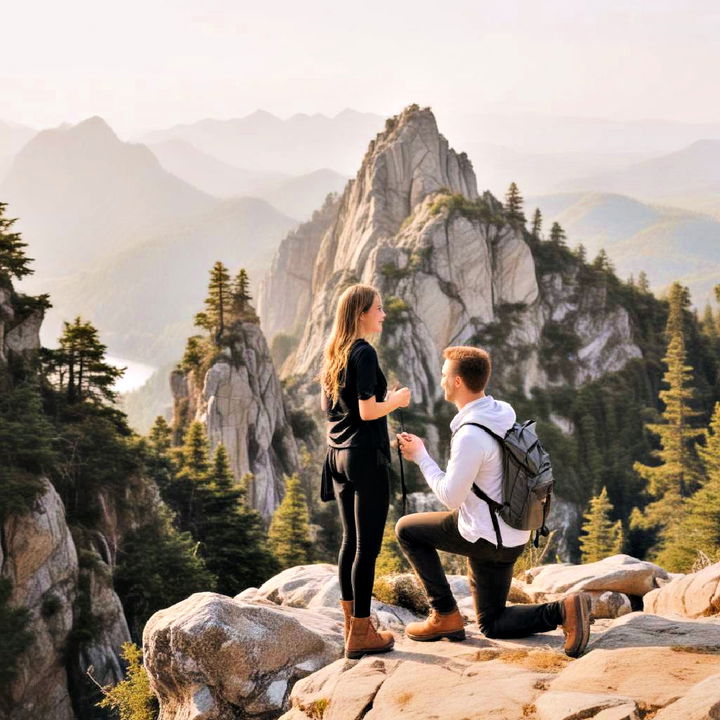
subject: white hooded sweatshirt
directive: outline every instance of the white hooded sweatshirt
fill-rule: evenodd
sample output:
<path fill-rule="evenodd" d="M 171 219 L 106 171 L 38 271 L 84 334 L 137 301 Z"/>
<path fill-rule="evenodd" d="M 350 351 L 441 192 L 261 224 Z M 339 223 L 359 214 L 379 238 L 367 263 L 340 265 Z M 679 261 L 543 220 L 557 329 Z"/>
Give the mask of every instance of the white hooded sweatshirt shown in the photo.
<path fill-rule="evenodd" d="M 471 490 L 473 482 L 491 498 L 501 503 L 503 473 L 501 448 L 497 440 L 480 428 L 470 425 L 460 426 L 468 422 L 476 422 L 486 426 L 502 438 L 515 421 L 516 415 L 512 407 L 504 401 L 497 401 L 488 395 L 466 404 L 455 416 L 450 424 L 453 435 L 450 456 L 446 472 L 442 471 L 426 451 L 418 458 L 418 464 L 428 484 L 440 501 L 450 509 L 459 508 L 458 531 L 471 544 L 482 538 L 496 546 L 497 542 L 488 504 L 476 496 Z M 530 538 L 530 531 L 513 529 L 498 517 L 503 547 L 513 547 L 525 544 Z"/>

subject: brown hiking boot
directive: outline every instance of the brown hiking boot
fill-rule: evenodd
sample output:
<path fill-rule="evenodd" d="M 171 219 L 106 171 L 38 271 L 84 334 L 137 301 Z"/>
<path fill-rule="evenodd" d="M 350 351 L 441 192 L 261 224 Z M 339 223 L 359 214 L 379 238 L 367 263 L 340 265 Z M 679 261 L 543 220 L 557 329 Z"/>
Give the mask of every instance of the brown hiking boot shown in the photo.
<path fill-rule="evenodd" d="M 344 642 L 346 642 L 349 634 L 354 601 L 352 600 L 347 601 L 341 599 L 340 603 L 344 613 Z"/>
<path fill-rule="evenodd" d="M 386 652 L 392 650 L 394 643 L 394 635 L 388 631 L 377 631 L 371 622 L 370 617 L 360 618 L 352 616 L 349 633 L 347 640 L 345 656 L 350 659 L 357 659 L 366 654 Z"/>
<path fill-rule="evenodd" d="M 561 623 L 565 637 L 564 649 L 566 654 L 571 657 L 579 657 L 587 645 L 590 634 L 590 626 L 591 596 L 585 593 L 574 593 L 560 600 L 562 621 Z"/>
<path fill-rule="evenodd" d="M 418 641 L 434 641 L 446 637 L 451 640 L 464 640 L 466 636 L 464 626 L 464 618 L 456 607 L 452 612 L 443 615 L 433 608 L 425 621 L 409 623 L 405 629 L 405 633 L 408 638 Z"/>

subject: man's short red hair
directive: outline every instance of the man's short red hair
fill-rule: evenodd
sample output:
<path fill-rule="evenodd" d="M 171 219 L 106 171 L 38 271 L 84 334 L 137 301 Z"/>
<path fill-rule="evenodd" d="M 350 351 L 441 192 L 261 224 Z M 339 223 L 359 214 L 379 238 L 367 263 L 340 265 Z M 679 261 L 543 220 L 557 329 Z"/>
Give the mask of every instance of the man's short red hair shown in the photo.
<path fill-rule="evenodd" d="M 450 346 L 443 351 L 443 357 L 451 362 L 453 372 L 459 376 L 471 392 L 477 393 L 484 390 L 488 382 L 491 372 L 491 360 L 488 352 L 482 349 L 468 346 Z"/>

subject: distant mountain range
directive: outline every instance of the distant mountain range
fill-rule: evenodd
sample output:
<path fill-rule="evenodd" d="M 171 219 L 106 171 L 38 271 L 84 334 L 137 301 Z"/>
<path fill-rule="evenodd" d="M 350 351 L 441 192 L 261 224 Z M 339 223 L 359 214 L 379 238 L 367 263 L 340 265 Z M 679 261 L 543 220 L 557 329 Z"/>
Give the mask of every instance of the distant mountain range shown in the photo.
<path fill-rule="evenodd" d="M 257 195 L 258 189 L 276 185 L 290 178 L 287 174 L 274 172 L 262 172 L 236 167 L 206 153 L 198 149 L 186 140 L 171 139 L 149 145 L 150 149 L 166 170 L 207 193 L 220 198 L 243 195 Z"/>
<path fill-rule="evenodd" d="M 654 200 L 677 201 L 684 197 L 720 198 L 720 139 L 704 139 L 695 142 L 677 151 L 641 161 L 620 169 L 564 182 L 559 189 L 572 190 L 590 190 L 619 193 L 644 200 Z"/>
<path fill-rule="evenodd" d="M 101 118 L 93 117 L 74 126 L 46 130 L 33 137 L 15 157 L 8 173 L 0 185 L 0 197 L 9 204 L 8 215 L 19 218 L 17 226 L 31 245 L 30 255 L 36 258 L 35 272 L 46 275 L 75 271 L 109 252 L 126 247 L 129 239 L 143 232 L 155 233 L 166 224 L 208 210 L 217 203 L 216 199 L 165 171 L 150 150 L 144 146 L 122 142 Z"/>
<path fill-rule="evenodd" d="M 150 145 L 152 151 L 165 169 L 194 186 L 217 197 L 250 196 L 265 199 L 282 212 L 299 220 L 305 220 L 321 205 L 328 192 L 341 192 L 348 178 L 330 169 L 324 168 L 294 177 L 282 173 L 260 172 L 235 167 L 195 148 L 189 141 L 174 139 Z"/>
<path fill-rule="evenodd" d="M 295 220 L 282 214 L 263 200 L 251 198 L 234 198 L 218 202 L 206 211 L 165 226 L 162 230 L 134 241 L 127 249 L 113 253 L 84 271 L 54 279 L 44 278 L 44 287 L 50 292 L 54 307 L 46 316 L 43 340 L 51 345 L 61 327 L 61 321 L 79 313 L 94 322 L 114 355 L 136 359 L 154 365 L 178 360 L 183 351 L 185 339 L 194 332 L 192 321 L 195 313 L 203 309 L 211 266 L 217 259 L 226 264 L 234 276 L 242 265 L 248 271 L 253 294 L 279 243 L 296 224 Z"/>
<path fill-rule="evenodd" d="M 285 121 L 267 112 L 259 110 L 243 118 L 224 120 L 208 119 L 143 134 L 136 139 L 150 145 L 170 140 L 184 140 L 202 152 L 237 168 L 251 168 L 257 172 L 302 175 L 326 166 L 349 176 L 360 162 L 367 148 L 368 140 L 383 129 L 385 120 L 383 116 L 347 109 L 332 118 L 320 114 L 308 115 L 298 113 Z"/>
<path fill-rule="evenodd" d="M 578 192 L 526 197 L 526 216 L 531 217 L 535 207 L 540 207 L 546 235 L 553 221 L 559 222 L 566 231 L 570 247 L 583 243 L 591 259 L 601 248 L 605 248 L 616 267 L 619 276 L 625 278 L 645 270 L 654 290 L 661 292 L 673 281 L 678 280 L 689 286 L 694 304 L 700 307 L 713 299 L 712 289 L 720 280 L 720 219 L 681 209 L 646 203 L 618 194 L 594 192 Z"/>
<path fill-rule="evenodd" d="M 31 137 L 37 133 L 37 131 L 27 126 L 7 122 L 0 120 L 0 158 L 11 159 Z"/>

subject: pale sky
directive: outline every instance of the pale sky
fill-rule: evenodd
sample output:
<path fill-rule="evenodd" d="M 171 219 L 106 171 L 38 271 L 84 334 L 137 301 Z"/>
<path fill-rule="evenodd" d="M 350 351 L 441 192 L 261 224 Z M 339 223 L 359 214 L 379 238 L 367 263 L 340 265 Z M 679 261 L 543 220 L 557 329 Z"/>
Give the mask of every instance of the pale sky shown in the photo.
<path fill-rule="evenodd" d="M 43 128 L 100 114 L 122 135 L 210 117 L 221 119 L 245 116 L 259 107 L 284 118 L 298 112 L 336 114 L 347 107 L 388 116 L 410 103 L 432 106 L 437 114 L 530 113 L 629 120 L 654 118 L 688 122 L 720 122 L 720 93 L 716 90 L 720 55 L 720 4 L 712 0 L 558 0 L 533 1 L 487 0 L 431 2 L 398 0 L 246 2 L 242 0 L 65 0 L 27 0 L 4 4 L 0 48 L 0 119 Z"/>

